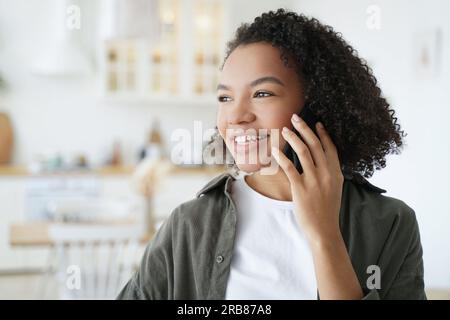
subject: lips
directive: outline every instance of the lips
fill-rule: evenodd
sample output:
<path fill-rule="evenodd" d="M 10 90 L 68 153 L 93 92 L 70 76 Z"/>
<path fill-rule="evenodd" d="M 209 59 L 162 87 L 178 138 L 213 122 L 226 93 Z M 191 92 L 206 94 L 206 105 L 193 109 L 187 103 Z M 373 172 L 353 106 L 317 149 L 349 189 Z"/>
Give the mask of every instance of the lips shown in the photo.
<path fill-rule="evenodd" d="M 239 129 L 232 131 L 230 130 L 231 134 L 230 134 L 228 139 L 233 146 L 235 151 L 239 153 L 246 153 L 255 148 L 259 148 L 262 142 L 267 142 L 267 138 L 271 135 L 267 133 L 268 129 L 263 129 L 257 130 L 252 128 L 246 129 L 248 130 Z"/>

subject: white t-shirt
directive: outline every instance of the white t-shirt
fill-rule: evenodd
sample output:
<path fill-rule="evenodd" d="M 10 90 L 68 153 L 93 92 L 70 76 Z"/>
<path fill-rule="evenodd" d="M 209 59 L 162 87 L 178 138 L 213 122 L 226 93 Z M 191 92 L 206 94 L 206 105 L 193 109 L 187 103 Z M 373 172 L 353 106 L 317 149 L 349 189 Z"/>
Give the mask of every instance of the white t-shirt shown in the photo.
<path fill-rule="evenodd" d="M 253 299 L 257 300 L 276 299 L 317 299 L 317 288 L 312 255 L 305 237 L 296 219 L 293 202 L 276 200 L 266 197 L 249 187 L 244 178 L 239 178 L 233 182 L 231 193 L 232 199 L 236 205 L 237 213 L 236 235 L 225 299 Z"/>

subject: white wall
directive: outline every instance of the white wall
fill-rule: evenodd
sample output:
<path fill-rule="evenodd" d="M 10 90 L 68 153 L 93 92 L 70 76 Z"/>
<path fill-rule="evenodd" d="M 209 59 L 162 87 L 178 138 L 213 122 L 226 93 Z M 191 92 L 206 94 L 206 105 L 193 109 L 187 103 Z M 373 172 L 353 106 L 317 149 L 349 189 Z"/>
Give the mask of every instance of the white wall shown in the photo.
<path fill-rule="evenodd" d="M 48 20 L 56 0 L 31 1 L 25 0 L 14 1 L 0 0 L 0 72 L 8 82 L 9 88 L 5 98 L 0 99 L 0 109 L 6 110 L 12 118 L 16 138 L 14 154 L 15 163 L 25 164 L 36 154 L 46 152 L 61 152 L 69 154 L 77 152 L 86 152 L 92 160 L 100 160 L 102 151 L 111 147 L 114 138 L 122 140 L 126 162 L 133 162 L 138 148 L 145 140 L 153 118 L 158 117 L 161 122 L 161 127 L 167 144 L 170 143 L 170 134 L 176 128 L 185 128 L 192 129 L 194 120 L 204 121 L 204 127 L 211 127 L 215 124 L 216 107 L 214 100 L 211 106 L 174 105 L 152 106 L 141 104 L 124 105 L 107 103 L 100 99 L 98 74 L 94 71 L 92 75 L 80 78 L 50 78 L 33 75 L 32 67 L 42 49 L 54 41 L 52 30 L 53 26 Z M 97 27 L 95 23 L 98 11 L 98 2 L 83 1 L 81 34 L 88 52 L 94 61 L 98 48 Z"/>
<path fill-rule="evenodd" d="M 403 0 L 385 1 L 348 0 L 343 1 L 303 0 L 297 2 L 296 10 L 315 17 L 323 22 L 332 26 L 344 36 L 372 66 L 383 91 L 394 109 L 402 126 L 408 134 L 406 141 L 407 145 L 401 155 L 388 156 L 387 167 L 373 176 L 371 182 L 388 190 L 387 195 L 402 199 L 415 210 L 420 227 L 424 251 L 425 279 L 427 287 L 450 287 L 450 208 L 449 198 L 450 184 L 450 150 L 449 146 L 450 126 L 450 68 L 449 60 L 450 48 L 450 1 L 409 1 Z M 443 58 L 439 78 L 419 78 L 413 68 L 414 44 L 416 31 L 425 30 L 441 26 L 443 33 Z M 380 8 L 381 30 L 371 30 L 365 26 L 369 15 L 365 12 L 369 5 L 376 5 Z"/>
<path fill-rule="evenodd" d="M 110 148 L 114 138 L 122 140 L 126 162 L 131 163 L 135 160 L 136 151 L 146 138 L 153 118 L 159 117 L 165 141 L 169 145 L 171 132 L 178 127 L 193 130 L 195 120 L 203 121 L 203 129 L 214 127 L 216 116 L 216 104 L 214 100 L 210 106 L 178 105 L 170 105 L 152 106 L 144 104 L 121 105 L 107 103 L 99 98 L 99 82 L 97 74 L 81 78 L 49 78 L 33 75 L 32 67 L 38 57 L 47 46 L 51 45 L 55 38 L 54 25 L 51 18 L 57 3 L 64 0 L 42 0 L 38 1 L 20 0 L 0 0 L 0 73 L 8 82 L 10 87 L 6 97 L 0 97 L 0 110 L 6 110 L 12 118 L 16 140 L 14 154 L 14 162 L 25 165 L 38 153 L 49 153 L 60 152 L 68 154 L 84 151 L 93 161 L 99 161 L 102 152 Z M 81 36 L 86 50 L 94 61 L 99 48 L 98 27 L 97 23 L 101 14 L 99 1 L 81 0 L 74 0 L 81 5 Z M 242 22 L 252 21 L 255 16 L 270 8 L 289 5 L 292 0 L 268 0 L 248 1 L 249 5 L 243 7 L 239 1 L 228 1 L 230 8 L 228 37 L 232 37 L 233 30 Z"/>
<path fill-rule="evenodd" d="M 450 250 L 446 247 L 450 240 L 449 168 L 450 158 L 449 144 L 450 96 L 450 66 L 448 60 L 450 46 L 450 1 L 373 1 L 359 0 L 343 1 L 303 0 L 294 2 L 297 11 L 312 15 L 333 26 L 345 36 L 371 64 L 385 94 L 396 111 L 402 126 L 408 133 L 407 146 L 401 156 L 389 156 L 387 168 L 373 176 L 372 182 L 388 190 L 388 195 L 401 199 L 415 209 L 423 238 L 426 283 L 430 286 L 450 288 Z M 49 79 L 33 76 L 29 67 L 41 49 L 52 42 L 51 34 L 52 26 L 48 18 L 55 0 L 0 0 L 0 72 L 9 81 L 10 89 L 7 97 L 0 100 L 0 109 L 6 109 L 13 118 L 16 136 L 16 147 L 14 157 L 17 163 L 27 163 L 34 154 L 49 150 L 65 152 L 85 151 L 94 159 L 98 158 L 100 150 L 108 146 L 116 136 L 125 144 L 127 161 L 131 162 L 137 148 L 143 141 L 154 116 L 158 116 L 162 122 L 162 127 L 167 142 L 173 129 L 180 127 L 192 128 L 194 120 L 204 120 L 204 127 L 214 126 L 216 107 L 172 106 L 151 107 L 144 105 L 108 105 L 97 100 L 97 79 L 95 74 L 82 80 L 72 79 Z M 440 77 L 436 79 L 419 79 L 412 70 L 413 31 L 441 25 L 444 33 L 444 51 Z M 240 1 L 232 0 L 230 15 L 230 30 L 234 30 L 240 23 L 250 21 L 261 12 L 283 6 L 290 6 L 291 1 L 246 1 L 243 7 Z M 96 53 L 95 19 L 96 1 L 84 1 L 92 10 L 85 10 L 87 27 L 83 29 L 83 37 L 90 53 Z M 369 30 L 366 26 L 366 9 L 371 4 L 378 4 L 381 10 L 381 31 Z"/>

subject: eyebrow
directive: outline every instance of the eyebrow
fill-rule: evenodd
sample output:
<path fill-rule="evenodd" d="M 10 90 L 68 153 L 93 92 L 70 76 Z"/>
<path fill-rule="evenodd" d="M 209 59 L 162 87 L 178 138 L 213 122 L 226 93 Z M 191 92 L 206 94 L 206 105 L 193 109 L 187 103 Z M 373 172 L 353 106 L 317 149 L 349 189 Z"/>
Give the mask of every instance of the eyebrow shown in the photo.
<path fill-rule="evenodd" d="M 272 76 L 265 76 L 267 77 L 262 77 L 255 80 L 250 83 L 250 86 L 253 87 L 266 82 L 278 84 L 282 86 L 286 86 L 285 85 L 281 80 L 276 77 Z M 217 89 L 218 90 L 222 89 L 223 90 L 230 90 L 230 87 L 226 85 L 222 84 L 218 84 Z"/>

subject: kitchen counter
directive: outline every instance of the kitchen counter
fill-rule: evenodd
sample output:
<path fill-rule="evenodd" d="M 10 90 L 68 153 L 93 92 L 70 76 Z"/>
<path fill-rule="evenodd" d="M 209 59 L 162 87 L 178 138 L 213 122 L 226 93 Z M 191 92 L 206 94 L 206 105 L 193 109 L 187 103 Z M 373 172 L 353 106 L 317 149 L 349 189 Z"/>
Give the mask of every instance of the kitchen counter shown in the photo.
<path fill-rule="evenodd" d="M 123 219 L 127 218 L 126 212 L 130 213 L 132 217 L 138 217 L 143 213 L 144 207 L 150 200 L 143 202 L 139 181 L 147 178 L 145 168 L 132 166 L 108 167 L 77 172 L 31 173 L 26 166 L 0 166 L 0 197 L 2 201 L 0 208 L 0 226 L 5 236 L 0 240 L 0 270 L 24 270 L 42 268 L 46 263 L 49 249 L 53 244 L 48 231 L 52 225 L 51 221 L 46 220 L 44 208 L 52 202 L 65 204 L 65 199 L 74 199 L 78 201 L 94 214 L 98 214 L 103 223 L 107 218 L 116 219 Z M 161 167 L 161 174 L 165 177 L 154 191 L 157 196 L 151 195 L 151 204 L 154 216 L 161 218 L 168 216 L 173 209 L 179 203 L 190 200 L 198 190 L 214 177 L 226 171 L 224 166 L 199 166 L 183 167 L 164 163 Z M 153 236 L 147 235 L 141 239 L 141 243 L 145 243 Z M 173 192 L 171 185 L 177 185 L 182 192 Z"/>
<path fill-rule="evenodd" d="M 24 166 L 10 165 L 0 165 L 0 177 L 14 176 L 18 177 L 23 176 L 69 176 L 96 175 L 103 176 L 126 175 L 130 175 L 135 171 L 135 166 L 107 166 L 98 168 L 73 171 L 64 171 L 44 172 L 34 173 L 30 172 L 28 168 Z M 170 174 L 219 174 L 225 171 L 224 166 L 192 166 L 194 167 L 172 165 L 170 172 Z"/>
<path fill-rule="evenodd" d="M 108 166 L 99 168 L 82 170 L 45 172 L 34 173 L 30 171 L 27 167 L 23 166 L 13 165 L 0 165 L 0 176 L 47 176 L 70 175 L 118 175 L 131 174 L 135 168 L 131 166 Z"/>

